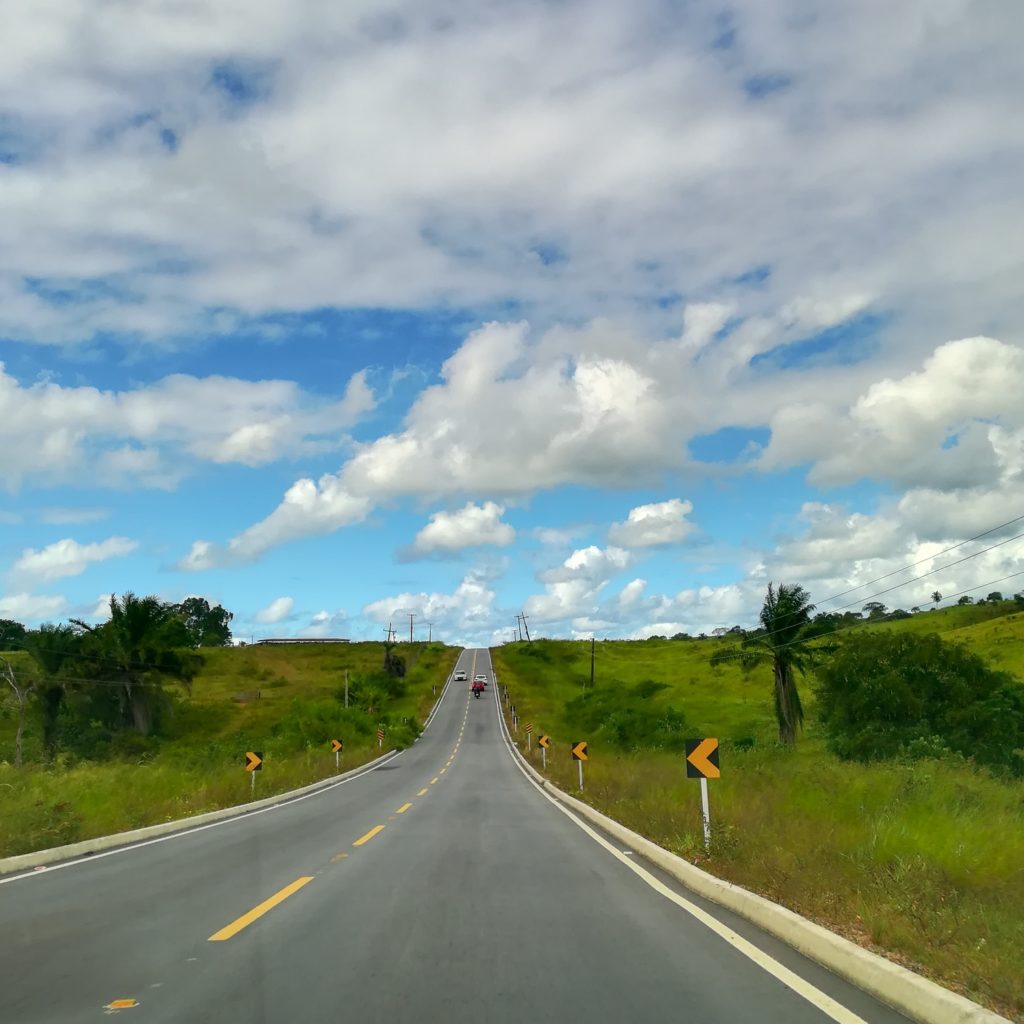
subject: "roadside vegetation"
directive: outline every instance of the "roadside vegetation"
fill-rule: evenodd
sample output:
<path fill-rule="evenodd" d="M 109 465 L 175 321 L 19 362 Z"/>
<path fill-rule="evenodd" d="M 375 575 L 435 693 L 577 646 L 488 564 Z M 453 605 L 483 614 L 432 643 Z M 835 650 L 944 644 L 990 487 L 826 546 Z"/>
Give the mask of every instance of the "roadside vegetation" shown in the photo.
<path fill-rule="evenodd" d="M 535 640 L 493 650 L 498 683 L 508 687 L 520 720 L 519 746 L 525 750 L 525 723 L 552 736 L 547 774 L 565 790 L 577 793 L 576 767 L 568 751 L 578 739 L 590 742 L 582 798 L 628 826 L 718 875 L 758 892 L 1018 1020 L 1024 1021 L 1024 634 L 1024 601 L 993 595 L 983 603 L 899 615 L 867 608 L 864 616 L 816 617 L 806 595 L 778 588 L 757 631 L 723 630 L 715 637 L 598 642 L 594 647 L 594 687 L 590 688 L 591 642 Z M 697 783 L 684 775 L 684 740 L 707 736 L 720 738 L 722 777 L 709 783 L 713 839 L 710 856 L 704 850 Z M 799 649 L 788 677 L 774 659 Z M 542 762 L 535 745 L 529 756 L 539 771 Z M 776 617 L 789 600 L 791 620 Z"/>
<path fill-rule="evenodd" d="M 377 757 L 377 727 L 385 726 L 384 751 L 411 744 L 459 653 L 439 643 L 388 645 L 376 643 L 226 646 L 231 633 L 190 632 L 181 607 L 129 595 L 113 600 L 111 621 L 97 629 L 74 623 L 32 631 L 3 629 L 0 643 L 0 805 L 0 858 L 248 802 L 251 780 L 242 766 L 247 749 L 264 752 L 264 766 L 256 780 L 257 799 L 334 775 L 336 766 L 329 740 L 342 738 L 341 772 Z M 345 704 L 345 672 L 349 677 L 348 708 Z"/>

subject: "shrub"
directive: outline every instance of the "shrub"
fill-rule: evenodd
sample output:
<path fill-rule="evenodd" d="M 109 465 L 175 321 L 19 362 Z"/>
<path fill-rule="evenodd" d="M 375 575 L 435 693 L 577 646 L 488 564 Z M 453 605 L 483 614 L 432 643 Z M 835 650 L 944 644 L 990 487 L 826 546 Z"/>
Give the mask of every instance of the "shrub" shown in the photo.
<path fill-rule="evenodd" d="M 959 645 L 945 642 L 936 634 L 921 636 L 881 631 L 854 634 L 842 644 L 832 658 L 819 669 L 818 709 L 831 749 L 842 758 L 867 761 L 881 758 L 927 756 L 946 749 L 979 762 L 1024 774 L 1024 687 L 1011 676 L 989 668 L 982 659 Z"/>
<path fill-rule="evenodd" d="M 623 750 L 633 750 L 659 748 L 675 750 L 685 747 L 686 721 L 684 714 L 676 708 L 659 704 L 652 699 L 660 692 L 669 688 L 667 684 L 646 680 L 631 687 L 615 684 L 589 690 L 565 705 L 565 719 L 597 736 L 603 737 Z"/>

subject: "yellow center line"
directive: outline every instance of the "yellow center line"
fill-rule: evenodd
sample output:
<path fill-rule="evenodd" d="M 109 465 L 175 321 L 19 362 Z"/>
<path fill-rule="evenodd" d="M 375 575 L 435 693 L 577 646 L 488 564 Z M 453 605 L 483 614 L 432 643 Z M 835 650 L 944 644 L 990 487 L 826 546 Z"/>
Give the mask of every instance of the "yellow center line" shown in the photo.
<path fill-rule="evenodd" d="M 302 876 L 254 908 L 209 937 L 208 941 L 224 941 L 231 938 L 240 931 L 261 917 L 314 879 L 313 876 Z"/>
<path fill-rule="evenodd" d="M 396 810 L 396 814 L 400 814 L 404 813 L 412 806 L 412 802 L 407 802 Z"/>
<path fill-rule="evenodd" d="M 331 860 L 332 863 L 336 863 L 343 859 L 347 859 L 349 855 L 345 852 L 341 852 L 332 857 Z"/>
<path fill-rule="evenodd" d="M 424 788 L 420 790 L 417 794 L 417 796 L 421 797 L 427 793 L 429 791 L 428 790 L 425 786 Z"/>
<path fill-rule="evenodd" d="M 370 830 L 354 842 L 352 846 L 361 846 L 368 842 L 385 829 L 385 825 L 377 825 Z"/>
<path fill-rule="evenodd" d="M 438 781 L 438 777 L 435 777 L 431 780 L 430 785 L 436 784 L 439 780 Z"/>
<path fill-rule="evenodd" d="M 446 772 L 447 768 L 447 767 L 441 769 L 439 774 L 443 774 Z"/>

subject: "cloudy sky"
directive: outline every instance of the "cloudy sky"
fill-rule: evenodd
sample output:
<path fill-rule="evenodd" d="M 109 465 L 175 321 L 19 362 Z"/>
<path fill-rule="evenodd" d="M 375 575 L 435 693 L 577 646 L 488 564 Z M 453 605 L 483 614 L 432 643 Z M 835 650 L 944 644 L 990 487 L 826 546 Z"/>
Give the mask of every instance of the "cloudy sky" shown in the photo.
<path fill-rule="evenodd" d="M 0 92 L 0 615 L 32 623 L 74 615 L 102 618 L 110 591 L 206 596 L 234 610 L 237 634 L 374 636 L 413 613 L 438 636 L 461 643 L 509 639 L 520 610 L 540 635 L 638 636 L 751 622 L 768 580 L 801 581 L 824 610 L 862 601 L 895 584 L 885 603 L 906 608 L 1011 575 L 990 589 L 1024 590 L 1024 541 L 1004 543 L 947 570 L 939 567 L 1024 530 L 1022 522 L 942 556 L 947 547 L 1024 514 L 1024 70 L 1020 0 L 731 0 L 482 0 L 478 2 L 334 0 L 0 0 L 5 35 Z M 914 562 L 916 568 L 840 597 L 834 596 Z"/>

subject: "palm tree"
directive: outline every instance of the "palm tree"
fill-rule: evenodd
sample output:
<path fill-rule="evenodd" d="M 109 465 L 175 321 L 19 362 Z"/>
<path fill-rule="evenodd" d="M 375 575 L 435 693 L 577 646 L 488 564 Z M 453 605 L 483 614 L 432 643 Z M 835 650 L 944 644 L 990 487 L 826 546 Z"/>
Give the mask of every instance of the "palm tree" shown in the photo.
<path fill-rule="evenodd" d="M 81 642 L 81 637 L 71 625 L 55 625 L 46 623 L 25 635 L 25 646 L 41 672 L 43 677 L 39 687 L 42 714 L 43 748 L 47 760 L 52 760 L 57 750 L 57 733 L 60 711 L 65 699 L 69 661 L 77 655 Z"/>
<path fill-rule="evenodd" d="M 942 599 L 942 594 L 937 590 L 931 594 L 931 598 L 934 604 L 938 604 Z"/>
<path fill-rule="evenodd" d="M 795 743 L 797 727 L 802 726 L 804 715 L 796 683 L 794 669 L 804 674 L 812 656 L 803 643 L 815 633 L 811 626 L 811 613 L 814 609 L 804 588 L 797 584 L 781 584 L 777 590 L 770 582 L 760 616 L 761 629 L 747 636 L 743 642 L 743 666 L 747 669 L 770 660 L 773 668 L 775 705 L 780 742 L 791 745 Z"/>
<path fill-rule="evenodd" d="M 189 646 L 187 631 L 174 606 L 162 603 L 155 597 L 140 598 L 128 591 L 120 601 L 111 594 L 109 621 L 99 626 L 92 626 L 79 620 L 71 621 L 89 637 L 88 649 L 95 662 L 93 670 L 98 677 L 119 684 L 121 721 L 143 735 L 151 731 L 164 679 L 176 680 L 188 689 L 198 667 L 198 659 L 180 650 Z"/>

